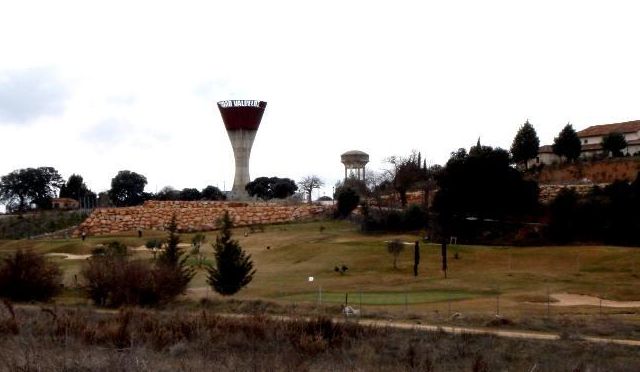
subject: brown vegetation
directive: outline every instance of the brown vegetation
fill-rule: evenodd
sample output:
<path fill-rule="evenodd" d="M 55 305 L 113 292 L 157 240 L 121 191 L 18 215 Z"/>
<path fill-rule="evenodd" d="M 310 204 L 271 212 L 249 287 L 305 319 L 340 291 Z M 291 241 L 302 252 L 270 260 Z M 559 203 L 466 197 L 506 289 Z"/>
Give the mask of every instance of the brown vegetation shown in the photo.
<path fill-rule="evenodd" d="M 526 173 L 528 178 L 534 179 L 541 184 L 568 184 L 577 183 L 586 180 L 590 183 L 610 183 L 616 180 L 634 181 L 640 169 L 640 157 L 611 158 L 597 161 L 578 161 L 571 164 L 555 164 L 531 170 Z"/>
<path fill-rule="evenodd" d="M 176 370 L 261 371 L 293 370 L 298 371 L 490 371 L 495 370 L 582 371 L 592 370 L 625 371 L 638 370 L 637 348 L 584 342 L 571 337 L 556 341 L 526 341 L 467 334 L 453 335 L 444 333 L 362 326 L 351 322 L 335 322 L 325 316 L 308 320 L 275 320 L 259 315 L 243 318 L 219 316 L 206 310 L 187 312 L 130 310 L 99 312 L 89 310 L 48 308 L 44 309 L 26 308 L 12 309 L 10 304 L 0 311 L 0 369 L 10 371 L 172 371 Z"/>

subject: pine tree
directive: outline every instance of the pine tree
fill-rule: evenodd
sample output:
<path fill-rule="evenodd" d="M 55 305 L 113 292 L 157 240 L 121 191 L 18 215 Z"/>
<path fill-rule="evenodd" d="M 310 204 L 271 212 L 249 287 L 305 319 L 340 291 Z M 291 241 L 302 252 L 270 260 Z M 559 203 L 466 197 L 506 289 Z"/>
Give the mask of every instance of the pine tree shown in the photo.
<path fill-rule="evenodd" d="M 527 166 L 527 161 L 534 158 L 538 155 L 539 143 L 539 139 L 535 130 L 528 120 L 527 120 L 517 133 L 512 143 L 511 152 L 513 160 L 517 163 L 521 162 L 525 164 L 525 169 Z"/>
<path fill-rule="evenodd" d="M 573 128 L 571 124 L 568 123 L 562 130 L 557 137 L 554 138 L 554 142 L 552 146 L 553 153 L 559 156 L 565 156 L 569 162 L 579 157 L 581 152 L 581 145 L 580 140 L 576 132 Z"/>
<path fill-rule="evenodd" d="M 231 239 L 232 234 L 231 230 L 232 224 L 229 214 L 226 210 L 220 221 L 221 227 L 220 234 L 216 237 L 216 241 L 213 245 L 216 262 L 215 266 L 211 265 L 207 268 L 208 273 L 207 282 L 217 292 L 226 296 L 234 294 L 252 281 L 253 275 L 257 272 L 253 268 L 253 263 L 251 259 L 251 255 L 246 255 L 239 244 L 237 240 Z"/>
<path fill-rule="evenodd" d="M 171 286 L 172 290 L 168 291 L 174 294 L 179 294 L 184 292 L 189 282 L 195 274 L 195 271 L 187 265 L 187 260 L 188 256 L 177 246 L 180 242 L 180 237 L 178 231 L 175 212 L 166 228 L 168 235 L 165 245 L 158 257 L 157 263 L 158 267 L 165 270 L 171 278 L 165 278 L 172 280 L 167 280 L 167 285 Z"/>

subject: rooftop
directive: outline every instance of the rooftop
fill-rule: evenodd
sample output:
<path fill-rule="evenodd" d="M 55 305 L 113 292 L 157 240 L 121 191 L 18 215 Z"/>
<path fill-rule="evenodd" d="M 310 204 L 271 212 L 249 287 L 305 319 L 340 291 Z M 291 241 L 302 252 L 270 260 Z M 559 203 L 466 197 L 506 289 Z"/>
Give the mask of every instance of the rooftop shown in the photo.
<path fill-rule="evenodd" d="M 368 154 L 364 152 L 357 150 L 353 150 L 343 153 L 342 156 L 358 155 L 367 156 L 368 156 Z"/>
<path fill-rule="evenodd" d="M 599 136 L 607 134 L 612 132 L 629 133 L 636 132 L 640 131 L 640 120 L 634 120 L 636 121 L 622 122 L 623 123 L 606 124 L 591 126 L 587 128 L 577 132 L 579 137 L 584 137 Z"/>

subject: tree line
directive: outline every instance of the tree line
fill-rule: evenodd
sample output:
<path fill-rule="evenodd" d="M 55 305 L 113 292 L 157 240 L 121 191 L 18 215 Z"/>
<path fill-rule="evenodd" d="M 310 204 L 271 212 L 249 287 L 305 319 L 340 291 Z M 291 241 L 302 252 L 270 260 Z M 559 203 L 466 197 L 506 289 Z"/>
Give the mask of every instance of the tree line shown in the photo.
<path fill-rule="evenodd" d="M 97 194 L 88 187 L 81 175 L 72 174 L 66 182 L 54 167 L 39 167 L 14 170 L 0 178 L 0 202 L 4 203 L 8 212 L 23 212 L 33 208 L 46 210 L 53 207 L 51 200 L 57 196 L 61 198 L 69 198 L 79 201 L 82 208 L 89 207 L 113 205 L 119 207 L 141 205 L 145 200 L 180 201 L 190 201 L 205 200 L 218 201 L 227 199 L 225 193 L 216 186 L 209 185 L 200 190 L 196 188 L 185 188 L 178 190 L 170 186 L 166 186 L 156 193 L 144 192 L 148 182 L 144 175 L 128 170 L 119 171 L 111 181 L 111 186 L 108 191 Z M 324 182 L 317 175 L 309 175 L 297 183 L 288 178 L 270 177 L 258 177 L 244 187 L 250 196 L 266 200 L 288 198 L 300 190 L 307 195 L 307 200 L 311 203 L 311 195 L 314 190 L 324 186 Z"/>
<path fill-rule="evenodd" d="M 446 240 L 451 236 L 456 236 L 459 242 L 495 244 L 564 244 L 574 242 L 603 242 L 611 244 L 640 245 L 640 219 L 637 215 L 639 194 L 638 179 L 634 182 L 619 181 L 603 189 L 596 187 L 587 195 L 579 195 L 570 190 L 564 191 L 548 205 L 540 203 L 540 190 L 536 181 L 529 179 L 514 165 L 525 162 L 538 154 L 539 140 L 531 124 L 527 121 L 517 132 L 510 151 L 480 144 L 480 139 L 468 150 L 461 148 L 453 152 L 444 166 L 435 165 L 429 166 L 421 159 L 421 153 L 414 151 L 407 157 L 397 156 L 387 158 L 388 170 L 370 175 L 366 183 L 356 179 L 348 179 L 337 184 L 334 197 L 338 202 L 336 217 L 343 218 L 359 205 L 361 209 L 356 219 L 360 222 L 363 231 L 422 231 L 438 239 Z M 570 160 L 576 158 L 575 147 L 577 136 L 568 124 L 555 139 L 556 151 Z M 424 196 L 422 201 L 408 206 L 407 195 L 408 191 L 421 191 Z M 398 196 L 398 204 L 394 204 L 394 198 L 389 198 L 390 193 Z"/>

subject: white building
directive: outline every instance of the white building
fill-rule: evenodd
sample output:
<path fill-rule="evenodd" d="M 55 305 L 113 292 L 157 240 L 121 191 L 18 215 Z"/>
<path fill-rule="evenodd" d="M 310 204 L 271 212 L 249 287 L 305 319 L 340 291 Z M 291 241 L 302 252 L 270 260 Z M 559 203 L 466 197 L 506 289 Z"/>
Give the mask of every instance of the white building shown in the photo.
<path fill-rule="evenodd" d="M 624 155 L 629 154 L 629 155 L 640 154 L 640 120 L 627 122 L 592 126 L 577 132 L 581 142 L 581 157 L 586 159 L 598 155 L 602 154 L 602 147 L 600 143 L 606 134 L 614 132 L 618 132 L 623 134 L 627 143 L 627 147 L 621 151 Z M 529 167 L 541 164 L 547 165 L 557 163 L 562 159 L 553 153 L 551 145 L 544 145 L 539 148 L 539 152 L 537 157 L 528 161 Z"/>
<path fill-rule="evenodd" d="M 632 155 L 640 151 L 640 120 L 620 123 L 599 125 L 592 126 L 578 132 L 577 133 L 582 145 L 581 157 L 588 157 L 602 153 L 602 148 L 600 144 L 604 136 L 609 133 L 616 132 L 623 134 L 627 143 L 627 148 L 622 150 L 623 154 L 628 154 Z"/>

